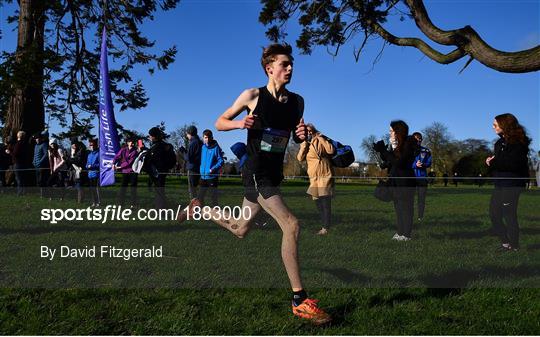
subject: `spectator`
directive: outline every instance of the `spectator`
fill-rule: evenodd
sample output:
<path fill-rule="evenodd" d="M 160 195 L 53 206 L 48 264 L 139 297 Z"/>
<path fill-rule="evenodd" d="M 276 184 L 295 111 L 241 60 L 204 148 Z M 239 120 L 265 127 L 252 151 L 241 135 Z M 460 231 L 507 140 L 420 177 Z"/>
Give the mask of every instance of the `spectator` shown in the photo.
<path fill-rule="evenodd" d="M 412 166 L 414 162 L 417 145 L 413 137 L 408 136 L 409 127 L 404 121 L 399 120 L 390 122 L 390 133 L 391 151 L 387 148 L 383 141 L 374 144 L 375 151 L 379 152 L 383 161 L 383 167 L 387 168 L 389 172 L 390 181 L 394 190 L 394 197 L 393 201 L 397 220 L 397 232 L 392 239 L 399 241 L 407 241 L 411 239 L 412 226 L 414 214 L 415 175 Z"/>
<path fill-rule="evenodd" d="M 432 168 L 429 174 L 428 173 L 429 178 L 428 181 L 429 179 L 429 184 L 433 186 L 435 184 L 436 178 L 436 174 L 434 170 Z"/>
<path fill-rule="evenodd" d="M 449 176 L 447 172 L 446 171 L 443 175 L 443 180 L 445 188 L 446 187 L 448 186 L 449 178 Z"/>
<path fill-rule="evenodd" d="M 89 153 L 87 158 L 86 167 L 88 171 L 88 175 L 90 188 L 92 194 L 93 202 L 91 207 L 99 207 L 101 202 L 100 193 L 100 182 L 99 184 L 100 176 L 99 148 L 98 139 L 90 139 L 89 142 Z"/>
<path fill-rule="evenodd" d="M 168 171 L 166 161 L 167 153 L 170 149 L 167 148 L 171 145 L 164 142 L 163 139 L 164 135 L 162 130 L 158 127 L 154 127 L 149 130 L 149 138 L 151 142 L 151 145 L 146 156 L 145 163 L 146 170 L 149 174 L 152 183 L 155 187 L 155 204 L 156 208 L 161 209 L 166 207 L 165 187 L 167 171 Z"/>
<path fill-rule="evenodd" d="M 82 204 L 83 198 L 83 191 L 82 187 L 85 183 L 87 177 L 87 173 L 84 169 L 86 165 L 87 161 L 88 152 L 84 144 L 76 139 L 73 139 L 71 146 L 71 154 L 67 161 L 68 167 L 70 174 L 70 178 L 73 186 L 77 192 L 77 202 Z"/>
<path fill-rule="evenodd" d="M 202 143 L 197 133 L 197 129 L 193 124 L 187 128 L 186 135 L 189 142 L 188 148 L 184 155 L 188 177 L 188 186 L 190 199 L 197 198 L 197 186 L 199 185 L 200 177 L 201 153 Z"/>
<path fill-rule="evenodd" d="M 211 206 L 216 206 L 218 203 L 218 187 L 219 173 L 224 163 L 221 149 L 218 143 L 214 140 L 212 132 L 208 129 L 203 131 L 203 144 L 201 152 L 200 177 L 200 187 L 198 197 L 201 203 L 204 203 L 205 195 L 209 191 L 211 195 Z"/>
<path fill-rule="evenodd" d="M 14 166 L 13 159 L 13 152 L 16 141 L 13 136 L 7 136 L 6 139 L 6 147 L 4 152 L 7 158 L 6 157 L 6 161 L 8 164 L 8 168 L 5 175 L 6 183 L 5 187 L 6 186 L 12 186 L 16 185 L 15 178 L 15 173 L 13 170 Z"/>
<path fill-rule="evenodd" d="M 528 158 L 530 139 L 514 115 L 507 113 L 494 117 L 493 129 L 500 137 L 494 145 L 494 155 L 486 158 L 486 164 L 491 168 L 495 187 L 492 194 L 489 212 L 494 231 L 499 237 L 502 244 L 499 248 L 504 251 L 515 251 L 519 249 L 519 226 L 517 218 L 517 213 L 519 197 L 525 186 L 526 181 L 529 177 Z"/>
<path fill-rule="evenodd" d="M 307 164 L 307 172 L 309 177 L 310 183 L 307 193 L 312 196 L 319 212 L 322 224 L 322 228 L 318 231 L 317 235 L 326 235 L 331 224 L 331 200 L 334 193 L 334 171 L 330 159 L 335 150 L 330 140 L 319 132 L 313 124 L 306 124 L 308 135 L 307 139 L 301 144 L 297 157 L 300 162 L 306 160 Z"/>
<path fill-rule="evenodd" d="M 55 139 L 51 139 L 49 149 L 50 176 L 47 185 L 49 187 L 55 187 L 60 190 L 59 195 L 59 199 L 63 200 L 65 193 L 65 186 L 67 174 L 67 167 L 66 156 L 64 150 L 60 147 Z M 54 196 L 51 189 L 51 193 L 49 195 L 49 200 L 52 200 Z"/>
<path fill-rule="evenodd" d="M 6 154 L 7 148 L 6 144 L 2 143 L 0 145 L 0 185 L 2 188 L 8 187 L 7 186 L 6 174 L 12 163 L 12 159 L 10 155 L 7 152 Z"/>
<path fill-rule="evenodd" d="M 428 176 L 427 169 L 431 167 L 432 161 L 432 157 L 431 153 L 429 149 L 421 145 L 423 138 L 421 132 L 414 132 L 413 136 L 417 143 L 418 147 L 418 152 L 414 162 L 413 167 L 416 178 L 416 191 L 418 195 L 417 205 L 418 209 L 418 221 L 422 221 L 424 215 L 425 207 L 425 203 L 427 191 L 428 183 Z"/>
<path fill-rule="evenodd" d="M 120 150 L 114 159 L 114 169 L 122 174 L 122 180 L 119 195 L 119 204 L 123 205 L 125 201 L 125 196 L 127 187 L 130 186 L 130 206 L 134 208 L 137 203 L 137 194 L 138 174 L 133 169 L 133 164 L 139 153 L 137 147 L 135 147 L 135 139 L 128 137 L 126 146 L 120 149 Z"/>
<path fill-rule="evenodd" d="M 45 195 L 45 191 L 50 175 L 50 170 L 48 150 L 48 133 L 46 132 L 36 134 L 33 138 L 35 141 L 33 161 L 32 163 L 35 169 L 36 183 L 40 190 L 40 196 L 42 199 Z"/>
<path fill-rule="evenodd" d="M 12 156 L 13 160 L 15 175 L 17 186 L 17 195 L 23 195 L 25 192 L 25 187 L 28 182 L 27 175 L 28 177 L 28 171 L 31 167 L 31 150 L 29 145 L 26 139 L 26 133 L 23 131 L 19 131 L 17 134 L 17 140 L 13 148 Z"/>

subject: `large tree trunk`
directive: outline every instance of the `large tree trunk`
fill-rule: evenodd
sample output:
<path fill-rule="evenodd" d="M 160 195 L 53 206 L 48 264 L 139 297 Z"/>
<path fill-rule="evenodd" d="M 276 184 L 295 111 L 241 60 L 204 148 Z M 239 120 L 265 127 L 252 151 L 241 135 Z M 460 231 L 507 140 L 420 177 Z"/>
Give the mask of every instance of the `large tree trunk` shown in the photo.
<path fill-rule="evenodd" d="M 16 65 L 14 69 L 13 94 L 9 101 L 4 131 L 5 135 L 13 135 L 20 130 L 26 131 L 29 135 L 43 130 L 44 124 L 43 82 L 44 66 L 43 58 L 44 50 L 45 0 L 19 0 L 20 8 L 18 26 L 18 37 L 16 55 Z"/>

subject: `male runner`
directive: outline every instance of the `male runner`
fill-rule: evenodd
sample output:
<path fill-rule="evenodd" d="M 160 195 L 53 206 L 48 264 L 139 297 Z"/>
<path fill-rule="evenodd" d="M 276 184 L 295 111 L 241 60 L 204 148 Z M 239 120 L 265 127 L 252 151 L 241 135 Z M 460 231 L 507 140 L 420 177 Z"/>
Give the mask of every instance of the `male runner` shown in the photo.
<path fill-rule="evenodd" d="M 262 66 L 268 78 L 268 83 L 265 87 L 248 89 L 241 93 L 234 103 L 217 120 L 215 125 L 218 130 L 225 131 L 240 129 L 248 129 L 247 150 L 248 158 L 243 168 L 243 183 L 245 189 L 243 207 L 251 208 L 251 218 L 237 221 L 214 221 L 241 239 L 249 232 L 254 217 L 262 208 L 275 219 L 283 232 L 281 250 L 282 259 L 293 291 L 292 310 L 294 315 L 307 319 L 316 325 L 328 323 L 332 317 L 317 306 L 317 300 L 309 299 L 303 287 L 299 270 L 297 245 L 300 228 L 298 220 L 286 205 L 281 196 L 279 186 L 283 178 L 283 161 L 291 133 L 295 142 L 299 143 L 305 140 L 307 132 L 303 119 L 304 102 L 302 97 L 287 90 L 285 86 L 291 81 L 293 66 L 292 48 L 288 45 L 273 44 L 264 49 L 261 61 Z M 243 119 L 233 120 L 244 111 L 249 112 Z M 200 201 L 192 200 L 190 206 L 200 205 Z M 216 213 L 213 219 L 223 219 Z"/>

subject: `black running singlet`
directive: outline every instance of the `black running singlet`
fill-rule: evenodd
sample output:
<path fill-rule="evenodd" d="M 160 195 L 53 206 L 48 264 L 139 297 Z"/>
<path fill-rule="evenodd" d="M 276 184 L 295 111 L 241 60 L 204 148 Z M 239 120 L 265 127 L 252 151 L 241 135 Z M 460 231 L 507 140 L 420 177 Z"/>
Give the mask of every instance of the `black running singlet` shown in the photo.
<path fill-rule="evenodd" d="M 248 158 L 246 164 L 246 168 L 252 173 L 259 175 L 280 176 L 283 172 L 283 163 L 288 143 L 291 136 L 303 115 L 303 98 L 295 93 L 290 92 L 286 103 L 279 102 L 268 90 L 266 86 L 259 88 L 259 95 L 257 104 L 252 114 L 257 116 L 255 123 L 253 128 L 248 130 L 247 148 Z"/>

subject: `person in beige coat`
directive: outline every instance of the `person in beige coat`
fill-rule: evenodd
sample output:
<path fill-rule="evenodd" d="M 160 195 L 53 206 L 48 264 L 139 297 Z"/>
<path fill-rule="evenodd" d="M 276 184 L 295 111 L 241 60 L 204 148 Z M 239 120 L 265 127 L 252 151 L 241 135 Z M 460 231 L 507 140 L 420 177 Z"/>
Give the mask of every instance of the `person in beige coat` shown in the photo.
<path fill-rule="evenodd" d="M 327 234 L 331 221 L 331 199 L 334 193 L 334 174 L 332 164 L 330 160 L 332 155 L 335 151 L 331 141 L 317 130 L 312 123 L 307 124 L 308 138 L 301 145 L 297 158 L 300 162 L 306 160 L 308 169 L 307 170 L 310 181 L 310 185 L 306 193 L 311 195 L 317 206 L 323 226 L 317 234 L 322 235 Z"/>

